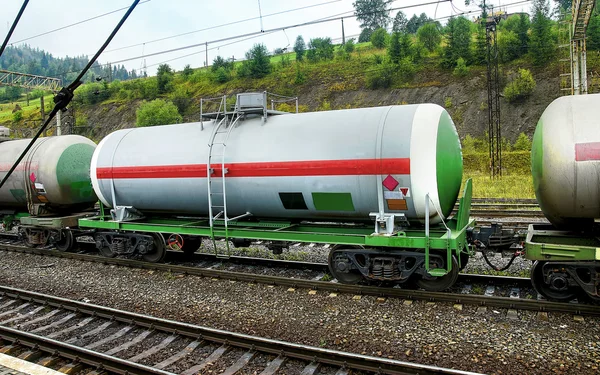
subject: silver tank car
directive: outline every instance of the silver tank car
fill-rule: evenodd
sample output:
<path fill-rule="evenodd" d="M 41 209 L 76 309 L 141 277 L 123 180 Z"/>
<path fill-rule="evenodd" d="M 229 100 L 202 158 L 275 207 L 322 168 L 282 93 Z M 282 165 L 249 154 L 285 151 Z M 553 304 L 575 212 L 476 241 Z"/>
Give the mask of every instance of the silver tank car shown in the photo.
<path fill-rule="evenodd" d="M 91 160 L 96 144 L 90 140 L 84 137 L 75 135 L 39 138 L 0 190 L 0 207 L 26 208 L 30 204 L 38 204 L 50 207 L 65 208 L 72 206 L 92 206 L 97 200 L 91 185 L 89 174 Z M 30 139 L 8 141 L 0 143 L 0 180 L 4 177 L 29 143 Z"/>
<path fill-rule="evenodd" d="M 420 104 L 270 116 L 264 123 L 262 118 L 249 116 L 235 125 L 228 138 L 225 153 L 227 212 L 229 218 L 249 212 L 256 217 L 264 217 L 317 220 L 371 220 L 368 214 L 380 211 L 379 202 L 383 203 L 385 212 L 401 214 L 411 222 L 423 222 L 425 215 L 425 194 L 430 194 L 432 222 L 438 222 L 452 211 L 460 188 L 462 176 L 462 156 L 459 138 L 451 118 L 442 107 L 432 104 Z M 107 206 L 131 206 L 142 212 L 154 212 L 207 215 L 208 210 L 207 167 L 210 138 L 216 122 L 192 123 L 120 130 L 105 137 L 98 146 L 92 159 L 91 176 L 94 189 L 100 200 Z M 222 170 L 218 156 L 218 165 L 213 164 L 212 183 L 221 183 Z"/>
<path fill-rule="evenodd" d="M 546 108 L 539 121 L 534 135 L 531 155 L 533 180 L 536 196 L 541 208 L 548 220 L 557 227 L 570 227 L 582 229 L 586 226 L 592 225 L 595 218 L 600 218 L 600 94 L 588 95 L 564 96 L 555 100 Z"/>

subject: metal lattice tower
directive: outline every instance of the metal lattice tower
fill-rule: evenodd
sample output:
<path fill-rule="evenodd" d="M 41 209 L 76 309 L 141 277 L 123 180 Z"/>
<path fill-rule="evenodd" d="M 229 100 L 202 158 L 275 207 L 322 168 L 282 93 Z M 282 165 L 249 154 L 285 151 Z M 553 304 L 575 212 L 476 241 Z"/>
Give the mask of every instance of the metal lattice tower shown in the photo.
<path fill-rule="evenodd" d="M 573 0 L 570 21 L 567 14 L 563 14 L 562 20 L 563 26 L 559 32 L 559 45 L 561 53 L 559 64 L 561 68 L 560 75 L 560 80 L 561 84 L 560 91 L 561 95 L 569 94 L 573 95 L 588 94 L 587 63 L 586 40 L 586 31 L 595 6 L 595 0 Z M 568 29 L 568 43 L 565 43 L 567 37 L 566 32 L 562 29 Z M 565 68 L 568 59 L 570 69 Z M 568 58 L 566 52 L 562 51 L 567 49 L 568 44 Z"/>
<path fill-rule="evenodd" d="M 62 85 L 60 79 L 29 74 L 0 70 L 0 86 L 15 86 L 32 89 L 41 89 L 55 92 L 59 91 Z"/>
<path fill-rule="evenodd" d="M 492 15 L 485 20 L 487 52 L 487 81 L 488 103 L 488 124 L 490 164 L 490 172 L 492 177 L 500 177 L 502 174 L 501 130 L 500 111 L 500 97 L 498 56 L 497 33 L 497 25 L 500 19 L 494 16 L 492 7 Z"/>
<path fill-rule="evenodd" d="M 559 74 L 560 95 L 573 95 L 574 89 L 572 75 L 573 75 L 572 68 L 572 52 L 571 47 L 572 31 L 570 14 L 561 10 L 558 32 Z"/>

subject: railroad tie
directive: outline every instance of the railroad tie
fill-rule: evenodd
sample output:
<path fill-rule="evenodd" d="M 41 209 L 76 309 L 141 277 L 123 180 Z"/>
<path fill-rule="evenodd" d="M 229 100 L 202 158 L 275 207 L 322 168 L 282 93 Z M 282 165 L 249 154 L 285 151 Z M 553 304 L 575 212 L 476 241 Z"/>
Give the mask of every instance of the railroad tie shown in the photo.
<path fill-rule="evenodd" d="M 182 373 L 181 375 L 194 375 L 208 366 L 213 364 L 215 362 L 225 353 L 230 349 L 227 345 L 222 345 L 212 353 L 200 363 L 190 368 Z"/>
<path fill-rule="evenodd" d="M 121 345 L 111 349 L 106 352 L 107 355 L 113 355 L 128 348 L 137 344 L 142 341 L 154 331 L 150 330 L 145 330 L 137 336 L 132 340 L 124 343 Z"/>
<path fill-rule="evenodd" d="M 301 374 L 302 375 L 313 375 L 316 373 L 320 366 L 320 363 L 316 362 L 312 362 L 306 366 L 303 370 Z"/>
<path fill-rule="evenodd" d="M 129 357 L 129 361 L 135 362 L 139 362 L 139 361 L 152 355 L 158 352 L 166 347 L 179 336 L 175 335 L 171 335 L 166 338 L 159 344 L 137 355 L 130 358 Z"/>
<path fill-rule="evenodd" d="M 0 309 L 3 309 L 15 303 L 17 301 L 15 300 L 10 300 L 4 303 L 4 304 L 0 306 Z"/>
<path fill-rule="evenodd" d="M 18 315 L 6 320 L 0 322 L 0 325 L 3 325 L 27 318 L 27 317 L 35 314 L 45 308 L 46 307 L 42 305 L 27 313 L 23 314 L 18 314 Z"/>
<path fill-rule="evenodd" d="M 32 331 L 30 332 L 35 333 L 39 333 L 47 330 L 51 328 L 55 328 L 58 327 L 75 317 L 76 316 L 75 312 L 67 315 L 58 321 L 52 323 L 44 326 L 39 327 Z"/>
<path fill-rule="evenodd" d="M 260 374 L 261 375 L 274 375 L 279 369 L 287 360 L 287 357 L 285 357 L 280 355 L 270 362 L 267 366 Z"/>
<path fill-rule="evenodd" d="M 88 317 L 83 320 L 77 324 L 74 325 L 59 331 L 53 333 L 47 336 L 49 338 L 55 338 L 67 333 L 69 333 L 80 328 L 85 326 L 94 320 L 94 317 Z"/>
<path fill-rule="evenodd" d="M 89 344 L 84 347 L 88 349 L 93 349 L 103 345 L 116 339 L 123 336 L 133 328 L 133 326 L 126 326 L 121 329 L 115 333 L 103 339 Z"/>
<path fill-rule="evenodd" d="M 66 341 L 66 343 L 72 344 L 78 341 L 87 337 L 94 336 L 104 331 L 110 327 L 115 322 L 111 321 L 107 321 L 95 329 L 91 331 L 84 333 L 80 336 L 76 336 Z"/>
<path fill-rule="evenodd" d="M 11 310 L 0 313 L 0 317 L 3 317 L 14 313 L 30 305 L 29 303 L 25 303 Z"/>
<path fill-rule="evenodd" d="M 43 316 L 26 322 L 22 323 L 18 325 L 18 328 L 23 328 L 28 326 L 34 324 L 44 321 L 52 317 L 61 311 L 60 309 L 55 309 Z"/>
<path fill-rule="evenodd" d="M 153 366 L 158 369 L 163 369 L 178 361 L 191 353 L 204 341 L 200 340 L 201 341 L 194 341 L 189 344 L 183 349 L 179 352 L 172 356 Z"/>
<path fill-rule="evenodd" d="M 245 366 L 253 359 L 256 354 L 256 351 L 252 350 L 250 350 L 242 355 L 235 363 L 223 371 L 221 375 L 233 375 L 240 370 Z"/>

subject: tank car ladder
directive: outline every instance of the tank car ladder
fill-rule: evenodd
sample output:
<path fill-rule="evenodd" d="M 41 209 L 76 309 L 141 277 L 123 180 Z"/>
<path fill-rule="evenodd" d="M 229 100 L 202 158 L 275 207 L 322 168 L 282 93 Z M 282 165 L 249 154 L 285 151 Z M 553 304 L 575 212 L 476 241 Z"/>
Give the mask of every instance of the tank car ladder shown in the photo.
<path fill-rule="evenodd" d="M 240 116 L 236 111 L 230 114 L 234 117 L 231 122 L 226 110 L 226 97 L 223 97 L 218 114 L 223 108 L 223 117 L 214 127 L 210 138 L 207 167 L 207 182 L 210 231 L 216 257 L 230 258 L 230 248 L 228 238 L 228 222 L 247 215 L 245 215 L 230 219 L 227 213 L 226 184 L 226 175 L 229 171 L 225 166 L 225 153 L 227 141 Z M 218 255 L 214 232 L 214 225 L 217 220 L 223 220 L 225 232 L 225 239 L 227 251 L 226 255 Z M 215 172 L 215 166 L 220 164 L 221 182 L 219 183 L 213 180 L 218 176 L 214 176 Z M 220 157 L 220 161 L 214 161 Z M 216 117 L 215 121 L 217 121 L 219 116 Z"/>

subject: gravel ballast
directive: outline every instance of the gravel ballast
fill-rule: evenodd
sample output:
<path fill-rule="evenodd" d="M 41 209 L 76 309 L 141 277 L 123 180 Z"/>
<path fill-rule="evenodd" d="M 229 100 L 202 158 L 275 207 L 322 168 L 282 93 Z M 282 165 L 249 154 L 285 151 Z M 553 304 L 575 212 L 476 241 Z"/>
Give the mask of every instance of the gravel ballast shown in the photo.
<path fill-rule="evenodd" d="M 555 373 L 590 374 L 599 373 L 600 359 L 600 318 L 586 316 L 584 321 L 575 321 L 573 315 L 549 314 L 548 321 L 539 319 L 534 312 L 520 311 L 518 320 L 509 319 L 503 309 L 478 312 L 476 306 L 464 305 L 461 310 L 451 304 L 393 299 L 381 300 L 366 295 L 360 298 L 345 294 L 334 296 L 320 291 L 313 295 L 302 289 L 291 291 L 286 288 L 118 267 L 66 259 L 52 258 L 1 251 L 0 284 L 170 319 L 243 333 L 316 346 L 464 370 L 500 374 L 544 374 Z M 49 263 L 54 263 L 53 267 L 39 268 Z"/>

